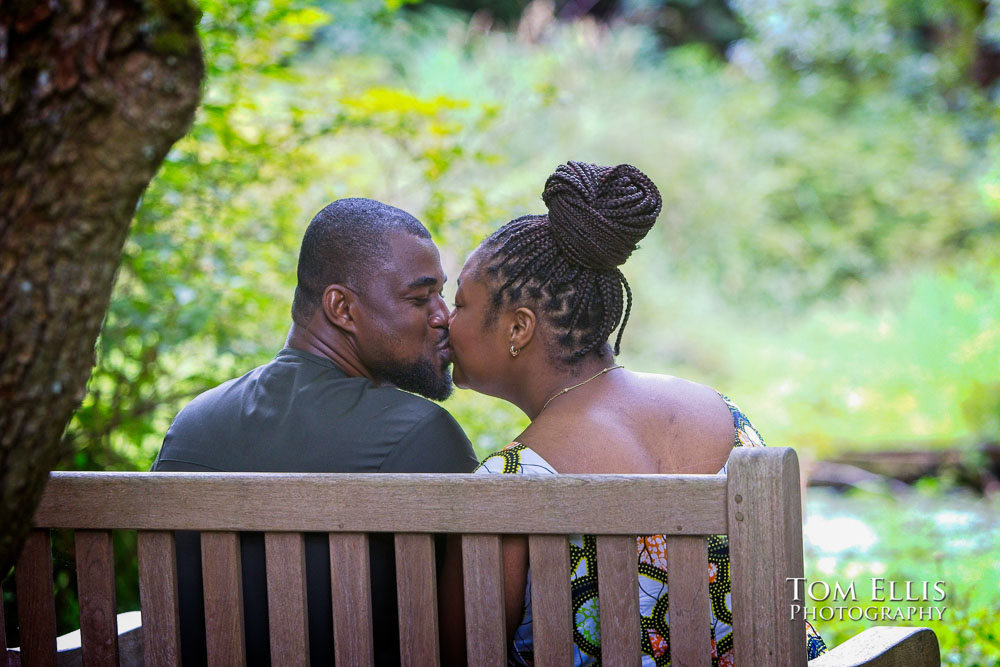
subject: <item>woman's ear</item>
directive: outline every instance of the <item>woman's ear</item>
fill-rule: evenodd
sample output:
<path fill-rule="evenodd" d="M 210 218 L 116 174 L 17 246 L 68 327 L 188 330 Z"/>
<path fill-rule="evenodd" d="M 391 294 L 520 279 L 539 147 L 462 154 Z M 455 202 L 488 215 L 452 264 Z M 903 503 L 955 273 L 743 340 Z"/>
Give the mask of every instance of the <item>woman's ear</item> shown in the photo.
<path fill-rule="evenodd" d="M 353 311 L 358 305 L 354 293 L 344 286 L 336 284 L 330 284 L 324 291 L 321 304 L 326 319 L 335 327 L 351 333 L 356 333 L 356 325 L 353 315 Z"/>
<path fill-rule="evenodd" d="M 510 343 L 515 349 L 520 350 L 524 348 L 533 338 L 536 332 L 537 321 L 535 313 L 530 309 L 526 307 L 519 307 L 512 314 L 510 325 Z"/>

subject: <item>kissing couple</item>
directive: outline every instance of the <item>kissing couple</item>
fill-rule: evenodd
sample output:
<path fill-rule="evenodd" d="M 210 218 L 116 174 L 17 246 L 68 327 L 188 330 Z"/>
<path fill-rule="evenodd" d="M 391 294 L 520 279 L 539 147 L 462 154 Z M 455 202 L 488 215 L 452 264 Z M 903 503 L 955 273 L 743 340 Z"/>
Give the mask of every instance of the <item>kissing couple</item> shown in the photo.
<path fill-rule="evenodd" d="M 638 372 L 615 363 L 632 309 L 632 293 L 621 267 L 654 225 L 663 203 L 654 182 L 636 167 L 567 162 L 547 178 L 541 197 L 548 211 L 514 218 L 483 240 L 462 267 L 452 308 L 444 300 L 445 272 L 429 232 L 417 219 L 400 209 L 368 199 L 343 199 L 329 204 L 311 220 L 301 244 L 290 330 L 284 347 L 272 361 L 196 397 L 175 417 L 152 469 L 158 471 L 317 472 L 472 472 L 476 474 L 721 473 L 733 447 L 765 445 L 759 433 L 734 403 L 710 387 L 673 376 Z M 509 445 L 479 462 L 459 423 L 433 401 L 448 398 L 453 384 L 511 402 L 529 416 L 530 426 L 511 436 Z M 643 661 L 660 664 L 669 654 L 665 537 L 651 534 L 637 539 Z M 533 653 L 531 588 L 526 537 L 503 537 L 503 553 L 508 651 L 512 664 L 530 665 Z M 570 539 L 576 665 L 600 662 L 600 633 L 594 537 L 582 535 Z M 399 651 L 392 535 L 371 535 L 373 632 L 376 664 L 399 664 Z M 306 535 L 306 565 L 310 655 L 313 664 L 332 663 L 330 560 L 326 535 Z M 198 534 L 178 535 L 177 548 L 182 648 L 185 662 L 205 662 L 205 640 Z M 247 657 L 252 663 L 269 661 L 263 536 L 246 532 L 241 537 Z M 438 548 L 442 657 L 446 664 L 466 662 L 461 554 L 441 541 Z M 731 664 L 733 645 L 727 539 L 709 537 L 710 618 L 714 664 Z M 826 650 L 822 640 L 809 625 L 806 640 L 810 659 Z"/>

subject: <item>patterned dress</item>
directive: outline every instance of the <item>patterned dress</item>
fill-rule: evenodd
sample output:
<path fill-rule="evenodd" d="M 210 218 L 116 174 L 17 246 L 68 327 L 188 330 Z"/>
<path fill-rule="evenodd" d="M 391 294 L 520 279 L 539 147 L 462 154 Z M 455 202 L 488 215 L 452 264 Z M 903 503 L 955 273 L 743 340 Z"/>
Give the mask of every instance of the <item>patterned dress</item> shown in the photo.
<path fill-rule="evenodd" d="M 643 666 L 670 666 L 668 584 L 665 538 L 661 535 L 637 536 L 640 615 L 642 635 Z M 601 665 L 600 627 L 595 536 L 587 535 L 570 536 L 571 595 L 574 614 L 574 665 Z M 713 667 L 733 667 L 733 636 L 728 549 L 728 536 L 708 536 L 708 567 L 712 660 Z M 505 448 L 487 457 L 476 470 L 476 474 L 556 474 L 554 468 L 531 448 L 514 441 Z M 511 664 L 528 666 L 533 664 L 531 574 L 528 570 L 522 620 L 516 631 L 510 657 Z M 722 395 L 732 415 L 735 429 L 734 447 L 754 447 L 765 446 L 762 437 L 744 414 L 726 397 Z M 807 621 L 806 626 L 807 656 L 812 659 L 827 651 L 822 638 Z M 719 474 L 727 474 L 725 465 Z"/>

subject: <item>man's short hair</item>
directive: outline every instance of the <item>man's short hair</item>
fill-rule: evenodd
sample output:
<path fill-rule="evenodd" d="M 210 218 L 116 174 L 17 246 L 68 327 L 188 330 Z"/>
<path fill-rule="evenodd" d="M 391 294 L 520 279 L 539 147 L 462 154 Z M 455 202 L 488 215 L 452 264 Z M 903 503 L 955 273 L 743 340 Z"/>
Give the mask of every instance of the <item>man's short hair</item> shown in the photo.
<path fill-rule="evenodd" d="M 357 289 L 369 276 L 386 265 L 390 259 L 390 252 L 386 237 L 393 231 L 404 231 L 420 238 L 431 239 L 429 232 L 416 218 L 400 209 L 374 200 L 362 198 L 347 198 L 330 203 L 317 213 L 308 226 L 302 241 L 297 268 L 297 283 L 292 308 L 293 321 L 301 325 L 306 324 L 321 301 L 324 290 L 331 284 L 340 284 Z"/>

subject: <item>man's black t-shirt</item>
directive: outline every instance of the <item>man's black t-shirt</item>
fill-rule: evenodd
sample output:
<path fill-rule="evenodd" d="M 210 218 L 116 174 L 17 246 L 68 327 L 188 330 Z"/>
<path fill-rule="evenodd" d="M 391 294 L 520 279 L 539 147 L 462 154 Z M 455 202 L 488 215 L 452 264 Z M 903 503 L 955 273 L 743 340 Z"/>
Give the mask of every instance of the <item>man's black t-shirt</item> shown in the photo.
<path fill-rule="evenodd" d="M 327 359 L 287 347 L 271 362 L 194 398 L 177 416 L 167 433 L 152 471 L 303 472 L 470 472 L 478 463 L 463 430 L 445 410 L 427 400 L 391 387 L 380 387 L 363 378 L 350 378 Z M 398 663 L 398 620 L 396 616 L 394 553 L 391 535 L 371 535 L 373 627 L 376 664 Z M 198 533 L 178 533 L 177 540 L 182 653 L 185 665 L 205 663 L 204 617 Z M 306 554 L 310 651 L 312 664 L 332 664 L 332 628 L 329 547 L 326 534 L 306 534 Z M 269 653 L 264 551 L 262 533 L 243 533 L 241 540 L 247 657 L 250 664 L 268 664 Z"/>

